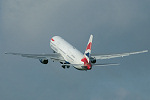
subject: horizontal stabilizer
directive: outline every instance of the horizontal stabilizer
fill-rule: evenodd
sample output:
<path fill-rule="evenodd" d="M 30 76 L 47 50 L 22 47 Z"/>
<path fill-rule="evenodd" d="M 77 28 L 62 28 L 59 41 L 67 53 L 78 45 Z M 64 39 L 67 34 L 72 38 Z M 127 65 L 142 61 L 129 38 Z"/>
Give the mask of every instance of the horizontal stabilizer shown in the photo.
<path fill-rule="evenodd" d="M 91 66 L 109 66 L 116 65 L 120 65 L 117 63 L 110 63 L 108 64 L 94 64 Z"/>

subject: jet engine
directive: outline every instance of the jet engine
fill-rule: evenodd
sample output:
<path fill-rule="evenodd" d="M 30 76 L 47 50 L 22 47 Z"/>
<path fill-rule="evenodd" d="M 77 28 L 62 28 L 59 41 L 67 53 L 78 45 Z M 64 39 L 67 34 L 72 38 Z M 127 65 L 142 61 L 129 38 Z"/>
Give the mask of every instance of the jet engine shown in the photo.
<path fill-rule="evenodd" d="M 39 61 L 43 64 L 48 64 L 48 59 L 39 59 Z"/>
<path fill-rule="evenodd" d="M 96 58 L 91 57 L 90 59 L 91 63 L 96 63 Z"/>

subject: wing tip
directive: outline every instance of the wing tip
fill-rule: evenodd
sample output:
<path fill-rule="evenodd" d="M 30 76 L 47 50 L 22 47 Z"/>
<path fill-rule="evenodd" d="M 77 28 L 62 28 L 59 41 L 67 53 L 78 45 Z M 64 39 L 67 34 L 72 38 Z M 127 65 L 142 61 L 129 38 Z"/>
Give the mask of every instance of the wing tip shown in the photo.
<path fill-rule="evenodd" d="M 14 54 L 11 52 L 6 52 L 3 54 Z"/>
<path fill-rule="evenodd" d="M 148 52 L 148 50 L 144 50 L 144 52 Z"/>
<path fill-rule="evenodd" d="M 10 54 L 7 52 L 3 53 L 6 54 Z"/>
<path fill-rule="evenodd" d="M 147 50 L 142 50 L 144 51 L 139 51 L 139 53 L 145 53 L 149 51 Z"/>

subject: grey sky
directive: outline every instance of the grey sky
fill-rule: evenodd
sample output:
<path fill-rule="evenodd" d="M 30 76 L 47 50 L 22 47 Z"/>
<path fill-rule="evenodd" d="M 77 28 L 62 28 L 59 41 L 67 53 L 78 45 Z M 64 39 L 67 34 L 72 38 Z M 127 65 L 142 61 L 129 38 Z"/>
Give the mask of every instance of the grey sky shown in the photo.
<path fill-rule="evenodd" d="M 142 54 L 109 60 L 101 60 L 97 63 L 108 63 L 112 62 L 121 64 L 119 66 L 99 67 L 95 67 L 90 71 L 85 72 L 83 71 L 79 71 L 73 68 L 67 69 L 66 70 L 62 69 L 59 63 L 53 63 L 51 60 L 48 65 L 43 65 L 37 60 L 24 58 L 16 56 L 4 55 L 4 52 L 38 53 L 52 53 L 49 43 L 50 38 L 55 35 L 58 35 L 62 37 L 82 52 L 85 50 L 90 34 L 94 34 L 94 38 L 92 52 L 104 54 L 111 53 L 117 53 L 137 51 L 148 49 L 149 51 L 150 43 L 150 4 L 150 0 L 73 0 L 4 0 L 0 0 L 0 57 L 1 55 L 0 64 L 0 99 L 3 100 L 50 100 L 50 99 L 55 100 L 150 100 L 150 74 L 149 53 Z"/>

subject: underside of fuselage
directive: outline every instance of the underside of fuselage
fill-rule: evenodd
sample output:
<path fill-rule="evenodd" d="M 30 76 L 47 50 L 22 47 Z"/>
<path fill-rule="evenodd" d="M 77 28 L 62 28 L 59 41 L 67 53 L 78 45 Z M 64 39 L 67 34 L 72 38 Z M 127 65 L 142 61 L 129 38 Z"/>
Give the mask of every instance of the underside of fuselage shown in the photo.
<path fill-rule="evenodd" d="M 92 69 L 88 69 L 87 66 L 73 66 L 75 69 L 85 71 L 90 70 Z M 66 69 L 64 68 L 70 68 L 70 66 L 72 66 L 70 63 L 66 61 L 64 62 L 66 63 L 60 62 L 62 64 L 62 68 Z M 70 64 L 71 65 L 64 65 L 66 64 Z"/>
<path fill-rule="evenodd" d="M 87 66 L 83 66 L 77 67 L 73 66 L 75 69 L 83 71 L 91 70 L 92 69 L 88 69 Z"/>

